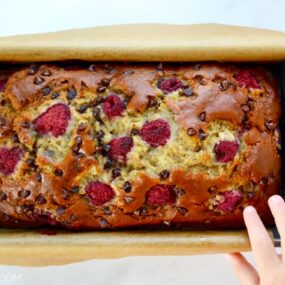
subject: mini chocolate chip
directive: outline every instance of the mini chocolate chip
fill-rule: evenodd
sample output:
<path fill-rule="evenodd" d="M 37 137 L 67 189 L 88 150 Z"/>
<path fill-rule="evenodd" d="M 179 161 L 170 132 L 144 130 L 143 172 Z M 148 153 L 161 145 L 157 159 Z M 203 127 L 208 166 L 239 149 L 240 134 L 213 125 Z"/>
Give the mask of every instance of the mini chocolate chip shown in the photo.
<path fill-rule="evenodd" d="M 108 157 L 107 160 L 104 165 L 104 169 L 109 169 L 114 166 L 115 162 L 112 158 Z"/>
<path fill-rule="evenodd" d="M 170 174 L 171 173 L 167 170 L 164 170 L 160 172 L 159 175 L 160 179 L 164 180 L 168 178 L 169 178 Z"/>
<path fill-rule="evenodd" d="M 126 203 L 130 203 L 134 201 L 134 198 L 132 197 L 124 197 L 124 200 Z"/>
<path fill-rule="evenodd" d="M 59 93 L 55 92 L 56 93 L 52 93 L 51 97 L 53 100 L 59 97 Z"/>
<path fill-rule="evenodd" d="M 76 152 L 76 158 L 80 159 L 84 157 L 86 155 L 82 152 L 78 152 L 77 154 Z"/>
<path fill-rule="evenodd" d="M 63 176 L 63 171 L 60 169 L 56 169 L 54 172 L 55 175 L 59 177 Z"/>
<path fill-rule="evenodd" d="M 77 132 L 81 132 L 85 130 L 86 129 L 86 125 L 84 123 L 80 123 L 77 129 Z"/>
<path fill-rule="evenodd" d="M 68 199 L 70 197 L 70 193 L 66 188 L 62 187 L 61 190 L 61 195 L 63 199 Z"/>
<path fill-rule="evenodd" d="M 200 64 L 195 64 L 193 67 L 194 70 L 196 71 L 200 70 L 201 66 Z"/>
<path fill-rule="evenodd" d="M 96 138 L 99 139 L 103 138 L 105 135 L 104 131 L 100 130 L 100 131 L 96 133 Z"/>
<path fill-rule="evenodd" d="M 67 95 L 67 99 L 70 100 L 76 99 L 75 98 L 77 95 L 77 91 L 73 88 L 69 90 Z"/>
<path fill-rule="evenodd" d="M 109 64 L 105 64 L 104 63 L 103 68 L 107 73 L 110 73 L 114 68 L 115 67 Z"/>
<path fill-rule="evenodd" d="M 250 122 L 246 120 L 243 122 L 243 128 L 246 130 L 250 130 L 252 126 Z"/>
<path fill-rule="evenodd" d="M 206 112 L 204 111 L 199 114 L 199 118 L 201 121 L 205 121 L 206 119 Z"/>
<path fill-rule="evenodd" d="M 181 93 L 182 96 L 189 97 L 193 95 L 193 91 L 192 87 L 187 87 L 189 88 L 184 89 L 182 95 Z"/>
<path fill-rule="evenodd" d="M 30 197 L 31 191 L 27 190 L 22 190 L 18 192 L 18 196 L 22 198 L 27 198 L 29 195 Z"/>
<path fill-rule="evenodd" d="M 76 215 L 72 213 L 69 218 L 70 223 L 71 222 L 75 222 L 77 220 L 77 216 Z"/>
<path fill-rule="evenodd" d="M 193 128 L 188 128 L 187 130 L 187 134 L 190 136 L 192 136 L 196 135 L 197 131 Z"/>
<path fill-rule="evenodd" d="M 58 215 L 63 215 L 65 212 L 65 208 L 60 206 L 61 207 L 57 207 L 56 212 Z"/>
<path fill-rule="evenodd" d="M 103 86 L 108 87 L 110 84 L 110 79 L 103 79 L 100 84 L 102 85 L 100 86 Z"/>
<path fill-rule="evenodd" d="M 42 89 L 42 92 L 43 96 L 46 96 L 50 94 L 51 90 L 49 87 L 46 87 Z"/>
<path fill-rule="evenodd" d="M 81 136 L 76 136 L 75 139 L 76 146 L 77 145 L 79 146 L 82 145 L 83 141 Z"/>
<path fill-rule="evenodd" d="M 5 106 L 7 102 L 5 99 L 0 99 L 0 104 L 1 106 Z"/>
<path fill-rule="evenodd" d="M 126 181 L 123 186 L 123 188 L 126 193 L 130 193 L 132 189 L 132 186 L 130 182 L 128 181 Z"/>
<path fill-rule="evenodd" d="M 37 172 L 36 173 L 36 180 L 39 182 L 43 181 L 42 180 L 42 178 L 41 173 Z"/>
<path fill-rule="evenodd" d="M 30 128 L 30 124 L 31 126 L 30 122 L 26 122 L 28 121 L 24 122 L 20 125 L 24 128 Z"/>
<path fill-rule="evenodd" d="M 231 81 L 230 86 L 233 90 L 237 90 L 237 84 L 233 82 L 232 83 Z"/>
<path fill-rule="evenodd" d="M 96 66 L 93 64 L 91 64 L 88 69 L 90 71 L 95 71 L 96 70 Z"/>
<path fill-rule="evenodd" d="M 274 130 L 275 127 L 274 123 L 270 120 L 266 120 L 265 125 L 266 127 L 269 131 Z"/>
<path fill-rule="evenodd" d="M 92 112 L 93 116 L 97 119 L 100 119 L 100 110 L 97 106 L 96 108 L 94 108 Z"/>
<path fill-rule="evenodd" d="M 132 128 L 131 133 L 131 135 L 135 136 L 133 135 L 139 135 L 140 134 L 140 130 L 136 128 Z"/>
<path fill-rule="evenodd" d="M 0 191 L 0 202 L 1 202 L 7 199 L 7 194 L 2 191 Z"/>
<path fill-rule="evenodd" d="M 11 138 L 13 143 L 19 143 L 20 142 L 17 134 L 15 133 L 14 133 Z"/>
<path fill-rule="evenodd" d="M 182 215 L 185 215 L 188 211 L 188 209 L 183 207 L 177 207 L 178 212 Z"/>
<path fill-rule="evenodd" d="M 43 83 L 44 82 L 44 78 L 37 76 L 39 77 L 35 77 L 33 81 L 33 82 L 35 85 L 39 85 Z"/>
<path fill-rule="evenodd" d="M 5 118 L 3 117 L 1 117 L 0 120 L 0 127 L 2 127 L 6 126 L 7 122 Z"/>
<path fill-rule="evenodd" d="M 80 113 L 84 113 L 88 108 L 88 105 L 86 104 L 84 104 L 80 106 L 79 109 L 76 110 Z"/>
<path fill-rule="evenodd" d="M 98 92 L 100 93 L 105 91 L 107 88 L 106 86 L 98 86 L 97 91 Z"/>
<path fill-rule="evenodd" d="M 199 145 L 195 145 L 194 150 L 194 152 L 198 152 L 201 151 L 202 147 Z"/>
<path fill-rule="evenodd" d="M 220 81 L 219 88 L 221 91 L 224 91 L 229 88 L 230 84 L 231 83 L 227 80 L 223 80 L 221 83 Z"/>
<path fill-rule="evenodd" d="M 198 135 L 200 140 L 202 140 L 202 141 L 206 139 L 208 135 L 205 133 L 204 132 L 202 129 L 199 129 L 199 131 Z"/>
<path fill-rule="evenodd" d="M 101 153 L 103 156 L 107 156 L 111 148 L 112 147 L 108 144 L 104 144 L 106 145 L 103 145 L 101 149 Z"/>
<path fill-rule="evenodd" d="M 242 104 L 241 107 L 241 109 L 245 112 L 249 112 L 250 111 L 250 107 L 246 104 Z"/>
<path fill-rule="evenodd" d="M 30 158 L 31 159 L 27 159 L 26 162 L 29 167 L 34 167 L 35 165 L 35 160 Z"/>
<path fill-rule="evenodd" d="M 104 101 L 104 97 L 99 96 L 99 97 L 96 98 L 92 105 L 93 106 L 95 107 L 100 104 Z"/>
<path fill-rule="evenodd" d="M 37 65 L 31 65 L 28 70 L 28 75 L 35 75 L 39 68 Z"/>
<path fill-rule="evenodd" d="M 52 73 L 49 69 L 45 69 L 41 74 L 43 76 L 51 76 L 52 74 Z"/>
<path fill-rule="evenodd" d="M 109 208 L 111 207 L 106 206 L 105 208 L 104 206 L 103 212 L 104 210 L 104 214 L 109 215 L 113 214 L 112 213 L 111 209 Z"/>
<path fill-rule="evenodd" d="M 157 67 L 157 71 L 163 71 L 164 70 L 163 65 L 164 64 L 160 63 L 159 64 Z"/>
<path fill-rule="evenodd" d="M 146 207 L 143 207 L 139 208 L 139 214 L 142 215 L 146 215 L 147 214 L 147 210 Z"/>
<path fill-rule="evenodd" d="M 112 178 L 114 179 L 119 176 L 120 176 L 121 172 L 122 171 L 118 168 L 114 168 L 112 171 Z"/>
<path fill-rule="evenodd" d="M 254 108 L 254 100 L 250 98 L 249 97 L 247 104 L 249 106 L 250 110 L 253 110 Z"/>
<path fill-rule="evenodd" d="M 110 225 L 107 220 L 106 220 L 102 218 L 100 219 L 98 220 L 100 221 L 98 221 L 101 227 L 101 228 L 105 228 L 110 227 Z"/>
<path fill-rule="evenodd" d="M 181 196 L 185 195 L 185 191 L 183 189 L 176 187 L 175 186 L 175 190 L 174 188 L 177 197 L 183 197 Z"/>
<path fill-rule="evenodd" d="M 263 185 L 267 185 L 268 183 L 268 177 L 264 177 L 260 180 L 260 184 Z"/>
<path fill-rule="evenodd" d="M 212 186 L 208 188 L 208 192 L 210 193 L 214 193 L 217 189 L 217 187 L 216 186 Z"/>
<path fill-rule="evenodd" d="M 72 151 L 75 155 L 76 154 L 79 152 L 80 148 L 80 146 L 76 145 L 72 147 Z"/>
<path fill-rule="evenodd" d="M 148 107 L 158 107 L 159 105 L 155 98 L 151 96 L 149 96 L 148 99 Z"/>
<path fill-rule="evenodd" d="M 71 188 L 71 192 L 74 193 L 78 193 L 79 191 L 79 186 L 75 186 Z"/>

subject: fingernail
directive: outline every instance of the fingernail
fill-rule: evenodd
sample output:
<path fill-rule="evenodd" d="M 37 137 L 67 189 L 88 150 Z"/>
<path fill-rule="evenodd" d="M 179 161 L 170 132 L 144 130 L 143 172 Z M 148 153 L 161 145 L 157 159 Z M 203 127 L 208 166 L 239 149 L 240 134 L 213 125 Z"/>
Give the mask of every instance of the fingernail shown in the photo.
<path fill-rule="evenodd" d="M 268 201 L 270 203 L 274 204 L 278 204 L 283 202 L 283 198 L 281 196 L 277 195 L 274 195 L 270 197 Z"/>
<path fill-rule="evenodd" d="M 246 208 L 245 206 L 244 213 L 245 214 L 251 214 L 256 211 L 254 207 L 252 206 L 247 206 Z"/>

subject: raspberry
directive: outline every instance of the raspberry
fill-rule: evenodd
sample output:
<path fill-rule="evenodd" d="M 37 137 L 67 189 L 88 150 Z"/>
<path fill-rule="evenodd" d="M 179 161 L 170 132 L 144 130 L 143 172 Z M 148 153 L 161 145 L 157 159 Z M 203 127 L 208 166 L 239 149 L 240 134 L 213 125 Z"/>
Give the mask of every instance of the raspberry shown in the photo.
<path fill-rule="evenodd" d="M 105 100 L 103 104 L 103 110 L 104 112 L 107 116 L 110 119 L 117 116 L 121 116 L 124 110 L 125 110 L 125 106 L 122 100 L 121 100 L 119 96 L 115 95 L 109 95 Z"/>
<path fill-rule="evenodd" d="M 110 152 L 109 152 L 112 158 L 119 160 L 126 160 L 126 156 L 131 150 L 133 146 L 133 139 L 130 137 L 120 137 L 122 138 L 117 138 L 113 139 L 110 143 Z"/>
<path fill-rule="evenodd" d="M 0 92 L 4 92 L 5 90 L 6 85 L 7 81 L 8 80 L 0 80 Z"/>
<path fill-rule="evenodd" d="M 244 86 L 244 85 L 248 88 L 255 88 L 259 89 L 261 88 L 260 84 L 257 80 L 257 79 L 252 76 L 248 71 L 244 70 L 245 71 L 241 71 L 237 74 L 236 79 L 240 87 Z"/>
<path fill-rule="evenodd" d="M 237 142 L 233 141 L 219 141 L 214 147 L 214 151 L 216 155 L 216 159 L 220 162 L 222 163 L 226 163 L 233 160 L 238 150 L 239 146 L 239 145 Z"/>
<path fill-rule="evenodd" d="M 50 213 L 41 213 L 35 212 L 32 214 L 34 219 L 42 225 L 48 225 L 55 226 L 59 225 L 59 223 L 56 219 L 52 217 Z"/>
<path fill-rule="evenodd" d="M 150 189 L 146 194 L 146 200 L 147 204 L 151 205 L 160 206 L 167 205 L 171 205 L 175 203 L 176 201 L 176 195 L 174 189 L 173 191 L 174 186 L 170 185 L 162 184 L 157 184 L 150 188 Z"/>
<path fill-rule="evenodd" d="M 37 118 L 34 122 L 35 129 L 38 133 L 43 134 L 47 134 L 51 133 L 54 137 L 57 137 L 63 135 L 66 131 L 68 124 L 68 123 L 71 118 L 71 113 L 69 107 L 63 104 L 57 104 L 49 108 Z"/>
<path fill-rule="evenodd" d="M 11 175 L 14 171 L 17 164 L 21 159 L 23 154 L 23 151 L 20 149 L 16 147 L 12 148 L 0 148 L 0 172 L 4 175 Z"/>
<path fill-rule="evenodd" d="M 114 198 L 115 194 L 113 190 L 109 185 L 102 182 L 96 181 L 95 181 L 88 184 L 85 189 L 86 192 L 91 201 L 91 203 L 95 206 L 100 206 L 108 202 Z"/>
<path fill-rule="evenodd" d="M 156 147 L 165 145 L 170 137 L 171 133 L 170 128 L 168 122 L 162 119 L 156 119 L 156 120 L 149 122 L 145 123 L 142 128 L 140 132 L 141 138 L 153 147 Z"/>
<path fill-rule="evenodd" d="M 223 197 L 223 198 L 219 203 L 217 206 L 218 209 L 222 211 L 228 212 L 232 212 L 241 201 L 242 199 L 242 195 L 240 191 L 236 190 L 232 190 L 222 193 Z"/>
<path fill-rule="evenodd" d="M 159 83 L 159 88 L 165 93 L 169 93 L 178 90 L 179 88 L 183 88 L 184 86 L 183 82 L 178 79 L 175 77 L 170 77 L 172 78 L 164 79 Z"/>

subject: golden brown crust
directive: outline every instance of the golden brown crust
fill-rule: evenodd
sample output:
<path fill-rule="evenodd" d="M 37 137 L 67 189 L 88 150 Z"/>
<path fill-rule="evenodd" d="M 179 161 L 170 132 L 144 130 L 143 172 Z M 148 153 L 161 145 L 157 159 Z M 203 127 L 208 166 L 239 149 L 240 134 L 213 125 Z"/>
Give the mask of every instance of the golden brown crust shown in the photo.
<path fill-rule="evenodd" d="M 266 68 L 216 64 L 194 65 L 190 64 L 158 66 L 154 64 L 98 64 L 87 67 L 73 67 L 43 64 L 22 69 L 9 77 L 3 98 L 7 101 L 1 107 L 1 114 L 6 123 L 0 126 L 0 149 L 16 147 L 23 149 L 21 160 L 16 166 L 13 174 L 4 175 L 0 165 L 0 223 L 4 226 L 32 226 L 47 225 L 62 226 L 73 229 L 89 229 L 131 227 L 155 225 L 174 226 L 189 225 L 196 228 L 234 228 L 243 226 L 242 210 L 245 205 L 252 204 L 257 208 L 267 223 L 271 220 L 266 201 L 269 196 L 280 191 L 280 166 L 278 122 L 280 117 L 280 104 L 277 92 L 277 82 Z M 189 168 L 182 164 L 178 168 L 173 159 L 173 166 L 168 164 L 169 175 L 161 179 L 158 167 L 151 174 L 147 168 L 138 167 L 135 178 L 129 174 L 136 166 L 129 164 L 129 157 L 125 162 L 116 161 L 114 166 L 121 167 L 122 177 L 131 179 L 131 191 L 126 191 L 116 178 L 109 178 L 114 168 L 106 167 L 106 158 L 98 149 L 104 148 L 98 139 L 98 130 L 108 128 L 112 119 L 105 117 L 88 117 L 95 109 L 102 105 L 102 97 L 117 94 L 122 97 L 127 107 L 123 115 L 138 121 L 145 116 L 149 118 L 170 113 L 171 141 L 176 139 L 172 133 L 177 129 L 175 136 L 184 135 L 191 129 L 194 133 L 183 139 L 191 148 L 194 143 L 202 149 L 203 155 L 200 161 Z M 41 134 L 35 130 L 36 119 L 57 104 L 63 104 L 70 107 L 71 117 L 67 130 L 58 140 L 49 134 Z M 238 155 L 230 161 L 219 163 L 213 154 L 214 150 L 210 141 L 223 132 L 239 143 Z M 103 181 L 112 186 L 116 197 L 101 205 L 94 205 L 85 189 L 93 181 Z M 175 203 L 160 205 L 150 205 L 147 201 L 147 194 L 154 185 L 172 185 L 175 193 Z M 162 92 L 161 81 L 174 77 L 182 84 L 178 91 Z M 106 144 L 110 146 L 110 140 L 123 135 L 132 136 L 131 128 L 121 133 L 109 132 Z M 230 199 L 238 199 L 230 206 L 220 206 L 227 194 L 238 196 Z M 66 142 L 60 153 L 60 159 L 49 143 L 54 141 L 58 144 Z M 77 136 L 80 136 L 80 151 L 74 151 Z M 177 147 L 174 141 L 159 149 Z M 164 108 L 153 111 L 152 101 Z M 69 98 L 69 92 L 76 90 L 76 98 Z M 114 120 L 115 128 L 119 128 L 119 119 Z M 250 79 L 253 87 L 242 82 Z M 196 155 L 200 149 L 188 153 Z M 200 138 L 200 131 L 207 136 Z M 156 150 L 150 146 L 149 152 Z M 137 147 L 136 140 L 133 153 Z M 15 140 L 16 133 L 19 141 Z"/>

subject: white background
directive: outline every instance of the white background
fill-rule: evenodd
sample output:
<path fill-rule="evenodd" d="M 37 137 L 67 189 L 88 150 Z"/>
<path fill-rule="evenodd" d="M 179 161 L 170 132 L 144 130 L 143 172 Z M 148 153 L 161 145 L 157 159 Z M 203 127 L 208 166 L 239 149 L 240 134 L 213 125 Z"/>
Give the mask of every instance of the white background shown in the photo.
<path fill-rule="evenodd" d="M 127 23 L 139 23 L 148 22 L 181 24 L 202 23 L 212 22 L 268 28 L 285 31 L 285 0 L 224 0 L 220 1 L 202 0 L 189 1 L 183 0 L 103 0 L 98 1 L 94 0 L 0 0 L 0 36 L 51 31 L 81 27 Z M 19 284 L 23 285 L 38 284 L 112 284 L 116 285 L 127 284 L 134 284 L 139 285 L 143 284 L 208 285 L 232 285 L 239 284 L 223 255 L 210 255 L 206 256 L 178 257 L 135 257 L 113 260 L 96 260 L 64 266 L 35 268 L 0 266 L 0 284 Z M 251 254 L 246 254 L 249 259 L 253 260 Z"/>

